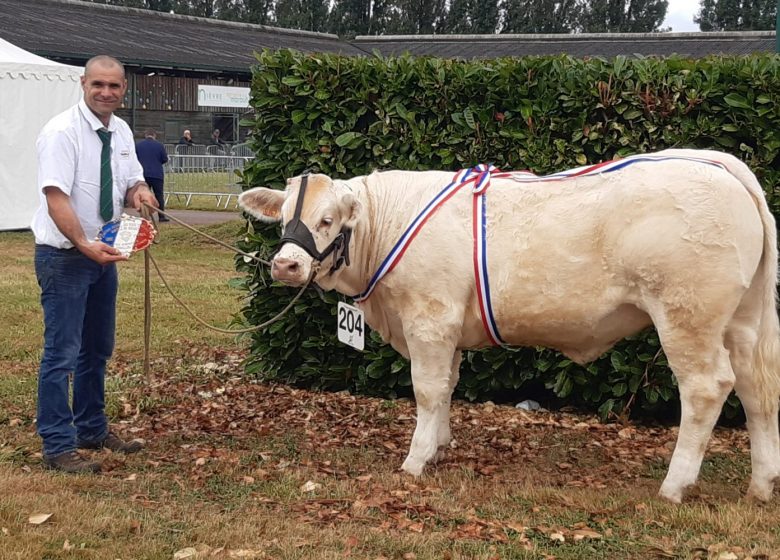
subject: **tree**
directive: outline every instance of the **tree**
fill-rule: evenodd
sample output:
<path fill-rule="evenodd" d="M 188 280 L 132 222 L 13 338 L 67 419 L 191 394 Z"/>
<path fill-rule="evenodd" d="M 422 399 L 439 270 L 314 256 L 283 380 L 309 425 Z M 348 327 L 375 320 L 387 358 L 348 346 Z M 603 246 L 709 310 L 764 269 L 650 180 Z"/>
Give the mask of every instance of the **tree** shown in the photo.
<path fill-rule="evenodd" d="M 275 0 L 243 0 L 241 10 L 236 18 L 237 21 L 263 25 L 276 25 L 274 9 Z M 326 24 L 323 21 L 323 26 Z"/>
<path fill-rule="evenodd" d="M 485 34 L 492 34 L 497 32 L 499 15 L 498 0 L 474 0 L 471 4 L 471 13 L 472 33 Z"/>
<path fill-rule="evenodd" d="M 397 0 L 388 2 L 386 10 L 388 14 L 387 23 L 384 27 L 386 32 L 400 34 L 431 34 L 440 30 L 447 12 L 446 0 Z"/>
<path fill-rule="evenodd" d="M 449 34 L 458 33 L 468 33 L 469 24 L 468 23 L 468 16 L 470 0 L 450 0 L 450 4 L 448 12 L 445 18 L 442 31 Z"/>
<path fill-rule="evenodd" d="M 292 29 L 299 29 L 313 31 L 325 31 L 327 27 L 328 9 L 328 0 L 277 0 L 275 8 L 275 25 L 285 28 Z"/>
<path fill-rule="evenodd" d="M 407 23 L 403 20 L 404 14 L 402 4 L 405 0 L 373 0 L 371 11 L 368 34 L 376 35 L 386 33 L 394 34 L 403 33 L 407 33 L 406 28 Z"/>
<path fill-rule="evenodd" d="M 352 37 L 370 33 L 370 27 L 372 8 L 372 0 L 335 0 L 328 18 L 328 31 L 343 37 Z"/>
<path fill-rule="evenodd" d="M 499 15 L 498 0 L 451 0 L 449 11 L 446 17 L 442 31 L 448 33 L 475 34 L 491 34 L 497 31 Z"/>
<path fill-rule="evenodd" d="M 505 0 L 502 6 L 504 16 L 501 33 L 568 33 L 577 29 L 582 11 L 582 3 L 578 0 Z"/>
<path fill-rule="evenodd" d="M 217 4 L 221 0 L 178 0 L 177 3 L 176 13 L 196 16 L 201 17 L 211 18 L 215 17 L 219 11 Z"/>
<path fill-rule="evenodd" d="M 658 31 L 665 18 L 668 7 L 668 0 L 591 0 L 583 2 L 583 11 L 579 31 L 592 33 L 611 32 L 621 32 L 625 33 L 638 32 L 651 32 Z"/>
<path fill-rule="evenodd" d="M 699 13 L 694 18 L 694 22 L 698 24 L 701 31 L 734 31 L 767 30 L 774 29 L 776 22 L 777 4 L 776 0 L 753 0 L 749 2 L 745 0 L 701 0 Z"/>
<path fill-rule="evenodd" d="M 174 0 L 145 0 L 145 5 L 146 9 L 155 10 L 153 11 L 170 12 L 174 7 Z"/>
<path fill-rule="evenodd" d="M 274 25 L 274 8 L 275 0 L 142 0 L 149 4 L 154 2 L 161 3 L 167 3 L 171 5 L 170 10 L 177 14 L 244 22 L 257 24 Z M 123 0 L 127 3 L 138 0 Z M 122 0 L 113 0 L 117 2 Z"/>

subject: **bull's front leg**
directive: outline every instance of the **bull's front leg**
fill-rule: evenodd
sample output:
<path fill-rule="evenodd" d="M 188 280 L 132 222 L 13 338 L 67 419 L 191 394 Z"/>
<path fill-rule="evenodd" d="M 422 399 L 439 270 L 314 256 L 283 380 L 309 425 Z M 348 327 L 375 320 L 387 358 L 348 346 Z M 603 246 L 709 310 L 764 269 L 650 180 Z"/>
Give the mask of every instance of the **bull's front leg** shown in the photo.
<path fill-rule="evenodd" d="M 453 381 L 453 370 L 457 370 L 460 360 L 456 358 L 454 345 L 447 342 L 409 342 L 412 379 L 417 409 L 417 423 L 412 439 L 409 453 L 402 466 L 403 470 L 415 476 L 421 475 L 425 465 L 436 456 L 438 447 L 447 445 L 450 439 L 449 416 L 450 398 L 458 377 Z"/>
<path fill-rule="evenodd" d="M 459 378 L 459 372 L 462 356 L 462 352 L 458 349 L 454 354 L 451 367 L 451 373 L 449 381 L 449 391 L 446 405 L 442 407 L 439 416 L 439 424 L 437 436 L 438 449 L 433 459 L 433 463 L 443 459 L 451 441 L 450 411 L 451 397 L 458 382 Z"/>

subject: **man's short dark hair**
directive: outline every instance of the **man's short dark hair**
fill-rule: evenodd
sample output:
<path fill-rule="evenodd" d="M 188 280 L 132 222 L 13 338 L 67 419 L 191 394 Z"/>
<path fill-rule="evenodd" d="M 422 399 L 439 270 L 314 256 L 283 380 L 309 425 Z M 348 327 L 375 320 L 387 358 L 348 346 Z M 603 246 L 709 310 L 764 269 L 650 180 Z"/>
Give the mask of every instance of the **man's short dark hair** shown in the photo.
<path fill-rule="evenodd" d="M 124 78 L 125 72 L 124 65 L 117 59 L 111 56 L 105 55 L 98 55 L 89 59 L 85 65 L 85 76 L 89 69 L 94 65 L 99 65 L 105 67 L 118 66 L 122 72 Z"/>
<path fill-rule="evenodd" d="M 148 138 L 156 138 L 157 136 L 157 134 L 155 130 L 153 129 L 148 129 L 144 132 L 144 136 Z"/>

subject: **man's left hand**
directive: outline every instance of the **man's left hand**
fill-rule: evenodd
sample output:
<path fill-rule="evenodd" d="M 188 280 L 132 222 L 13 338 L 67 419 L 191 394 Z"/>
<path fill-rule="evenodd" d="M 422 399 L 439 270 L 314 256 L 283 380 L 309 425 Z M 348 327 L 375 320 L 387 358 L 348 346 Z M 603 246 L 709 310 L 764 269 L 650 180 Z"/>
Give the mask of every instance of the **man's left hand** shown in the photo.
<path fill-rule="evenodd" d="M 131 203 L 133 208 L 138 211 L 141 211 L 144 203 L 155 208 L 160 207 L 154 194 L 144 182 L 135 186 L 132 195 Z"/>

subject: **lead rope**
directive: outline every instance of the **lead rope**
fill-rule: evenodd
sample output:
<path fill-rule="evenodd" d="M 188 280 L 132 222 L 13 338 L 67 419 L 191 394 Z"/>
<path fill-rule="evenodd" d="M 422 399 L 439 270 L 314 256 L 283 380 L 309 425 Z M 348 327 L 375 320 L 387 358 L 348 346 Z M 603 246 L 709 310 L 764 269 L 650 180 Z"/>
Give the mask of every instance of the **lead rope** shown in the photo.
<path fill-rule="evenodd" d="M 147 204 L 143 203 L 144 208 L 141 210 L 148 214 L 150 210 L 165 216 L 188 229 L 228 249 L 245 257 L 260 263 L 266 266 L 270 266 L 271 263 L 256 256 L 242 251 L 233 246 L 232 246 L 189 225 L 170 214 Z"/>
<path fill-rule="evenodd" d="M 206 322 L 195 314 L 172 290 L 152 255 L 150 246 L 144 250 L 144 354 L 143 365 L 144 375 L 148 380 L 150 373 L 150 347 L 152 314 L 150 280 L 150 261 L 168 292 L 181 307 L 200 324 L 214 331 L 226 334 L 240 334 L 254 332 L 270 325 L 280 319 L 296 302 L 302 295 L 320 269 L 321 265 L 320 261 L 313 261 L 309 278 L 296 295 L 283 310 L 266 322 L 249 328 L 231 330 L 214 326 Z M 187 224 L 167 213 L 144 203 L 141 212 L 141 216 L 157 225 L 152 217 L 150 209 L 171 219 L 194 232 L 222 246 L 260 263 L 270 266 L 269 262 L 239 250 Z"/>
<path fill-rule="evenodd" d="M 150 364 L 150 353 L 151 323 L 152 315 L 150 289 L 150 269 L 149 265 L 151 257 L 148 246 L 144 253 L 144 341 L 143 364 L 144 378 L 149 380 Z M 151 220 L 151 215 L 147 206 L 142 206 L 141 211 L 142 217 Z"/>
<path fill-rule="evenodd" d="M 183 307 L 194 319 L 204 326 L 217 332 L 228 334 L 239 334 L 253 332 L 268 326 L 283 316 L 301 296 L 319 270 L 320 267 L 318 262 L 312 268 L 309 277 L 304 285 L 298 293 L 283 310 L 271 319 L 261 324 L 249 328 L 230 330 L 232 329 L 224 329 L 211 325 L 200 318 L 179 298 L 175 295 L 162 274 L 155 260 L 148 251 L 147 247 L 147 253 L 151 261 L 164 285 L 170 294 L 179 305 Z"/>

